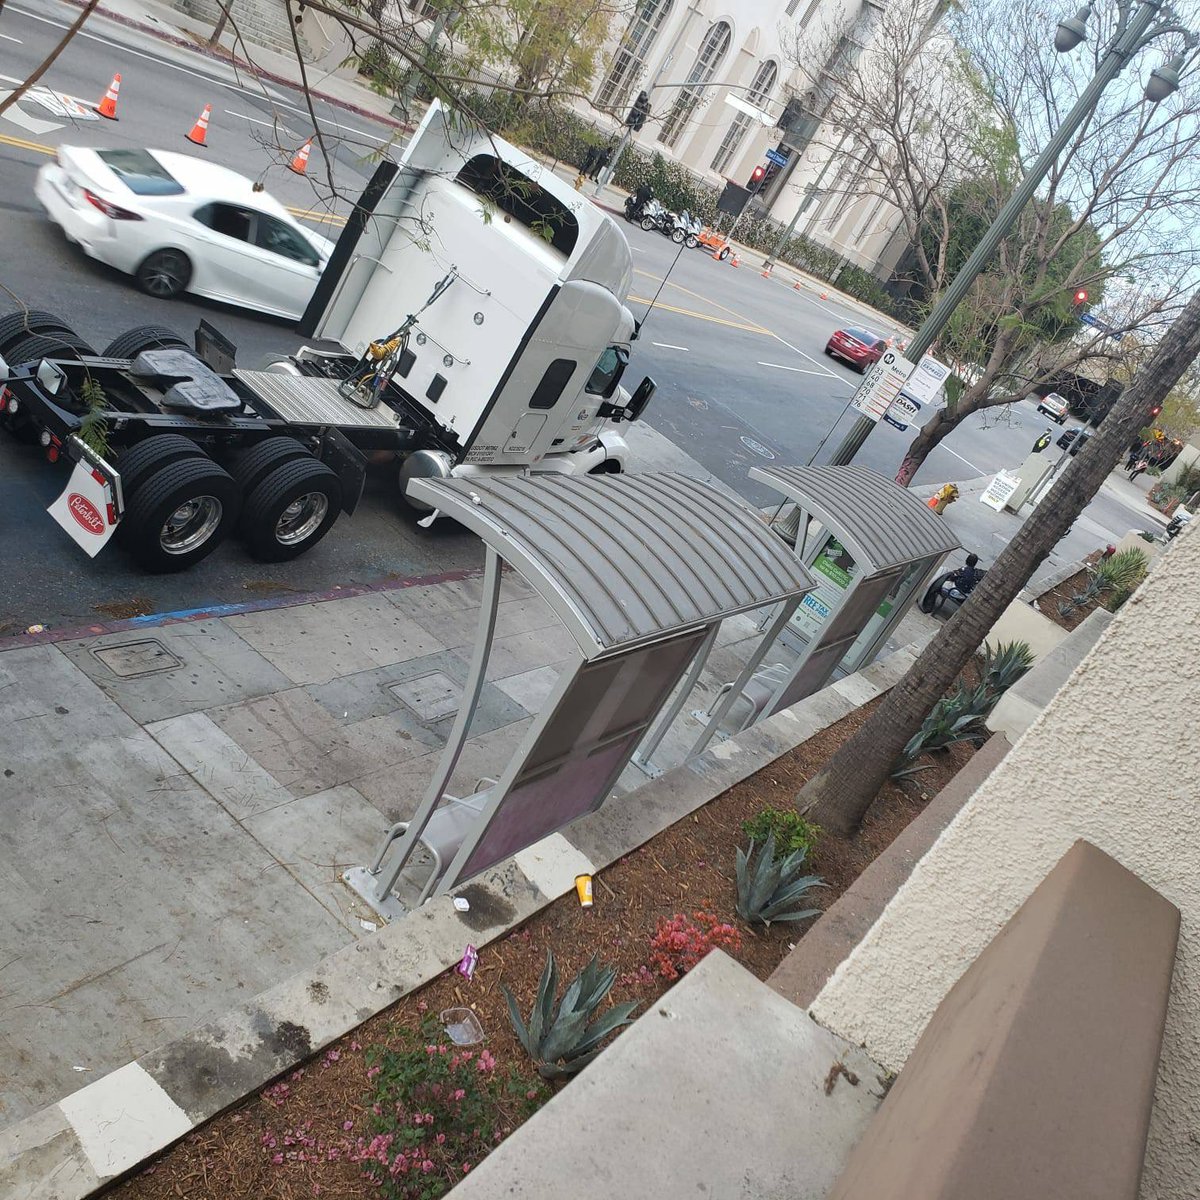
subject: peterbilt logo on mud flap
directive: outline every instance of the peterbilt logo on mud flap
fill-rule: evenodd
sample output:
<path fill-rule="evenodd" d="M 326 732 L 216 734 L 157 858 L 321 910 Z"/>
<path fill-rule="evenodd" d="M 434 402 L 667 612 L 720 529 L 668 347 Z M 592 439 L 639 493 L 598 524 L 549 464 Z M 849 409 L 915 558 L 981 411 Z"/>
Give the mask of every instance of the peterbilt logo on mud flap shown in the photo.
<path fill-rule="evenodd" d="M 68 510 L 79 525 L 90 533 L 97 535 L 102 535 L 106 528 L 104 518 L 95 506 L 90 500 L 78 493 L 72 493 L 68 496 L 67 503 Z"/>

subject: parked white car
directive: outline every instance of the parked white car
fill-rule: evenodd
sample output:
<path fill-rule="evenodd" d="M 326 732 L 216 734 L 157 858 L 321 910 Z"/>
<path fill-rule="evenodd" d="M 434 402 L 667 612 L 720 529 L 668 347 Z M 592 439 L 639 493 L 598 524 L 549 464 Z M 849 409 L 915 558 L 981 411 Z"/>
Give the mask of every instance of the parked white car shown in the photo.
<path fill-rule="evenodd" d="M 143 291 L 164 300 L 186 292 L 280 316 L 296 319 L 303 313 L 335 243 L 300 226 L 282 205 L 264 192 L 255 192 L 250 178 L 186 154 L 136 149 L 98 149 L 61 145 L 56 158 L 38 171 L 34 192 L 52 220 L 90 256 L 132 276 Z"/>

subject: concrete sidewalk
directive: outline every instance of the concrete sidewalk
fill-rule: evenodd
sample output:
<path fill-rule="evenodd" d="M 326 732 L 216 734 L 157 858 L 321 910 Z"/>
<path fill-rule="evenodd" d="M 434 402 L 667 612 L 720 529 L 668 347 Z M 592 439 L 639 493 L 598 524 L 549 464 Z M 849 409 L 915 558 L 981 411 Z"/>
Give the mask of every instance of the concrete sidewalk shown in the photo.
<path fill-rule="evenodd" d="M 10 639 L 0 651 L 0 806 L 7 824 L 0 854 L 0 1055 L 7 1064 L 0 1083 L 1 1128 L 371 933 L 379 920 L 339 879 L 343 868 L 370 862 L 386 828 L 412 814 L 433 772 L 457 707 L 475 634 L 481 579 L 468 575 L 382 586 L 298 603 L 296 599 L 205 619 L 203 614 L 135 620 L 70 635 Z M 487 684 L 450 792 L 500 771 L 542 704 L 574 644 L 545 604 L 517 577 L 507 576 Z M 749 616 L 727 621 L 694 705 L 705 706 L 746 657 L 743 640 L 757 637 Z M 656 761 L 678 762 L 701 726 L 689 717 L 664 745 Z M 643 785 L 646 776 L 630 767 L 616 792 Z"/>

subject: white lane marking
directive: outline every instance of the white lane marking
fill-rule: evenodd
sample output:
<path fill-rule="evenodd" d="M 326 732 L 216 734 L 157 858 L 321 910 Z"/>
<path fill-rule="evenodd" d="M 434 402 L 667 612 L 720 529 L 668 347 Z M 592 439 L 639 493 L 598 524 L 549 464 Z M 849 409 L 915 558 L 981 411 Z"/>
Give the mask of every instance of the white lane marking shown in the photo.
<path fill-rule="evenodd" d="M 772 337 L 801 357 L 807 359 L 820 369 L 813 374 L 824 375 L 854 389 L 858 386 L 823 367 L 820 360 L 804 352 L 776 333 L 771 333 Z"/>
<path fill-rule="evenodd" d="M 759 360 L 756 364 L 766 367 L 770 367 L 787 371 L 822 376 L 829 374 L 823 371 L 816 371 L 808 369 L 763 361 Z"/>
<path fill-rule="evenodd" d="M 273 129 L 277 128 L 294 137 L 298 137 L 299 135 L 282 123 L 278 123 L 263 120 L 238 112 L 231 110 L 224 110 L 226 114 L 246 121 L 258 125 Z"/>
<path fill-rule="evenodd" d="M 18 44 L 24 44 L 21 39 L 6 34 L 0 33 L 0 38 Z"/>
<path fill-rule="evenodd" d="M 688 348 L 686 347 L 664 343 L 652 342 L 651 344 L 657 347 L 670 349 L 679 351 L 688 352 Z"/>
<path fill-rule="evenodd" d="M 296 114 L 307 116 L 306 109 L 283 100 L 276 92 L 260 83 L 256 90 L 225 81 L 166 60 L 161 57 L 134 49 L 105 37 L 85 30 L 80 30 L 77 36 L 111 46 L 125 53 L 186 74 L 212 85 L 259 99 L 267 99 L 280 108 L 285 108 Z M 343 137 L 354 135 L 379 144 L 386 144 L 392 139 L 383 139 L 345 125 L 336 120 L 319 117 L 320 123 L 338 130 Z M 68 25 L 13 6 L 12 11 L 59 29 L 67 29 Z"/>
<path fill-rule="evenodd" d="M 943 444 L 941 448 L 958 458 L 963 462 L 973 469 L 982 473 L 986 474 L 981 467 L 962 456 L 949 447 Z"/>

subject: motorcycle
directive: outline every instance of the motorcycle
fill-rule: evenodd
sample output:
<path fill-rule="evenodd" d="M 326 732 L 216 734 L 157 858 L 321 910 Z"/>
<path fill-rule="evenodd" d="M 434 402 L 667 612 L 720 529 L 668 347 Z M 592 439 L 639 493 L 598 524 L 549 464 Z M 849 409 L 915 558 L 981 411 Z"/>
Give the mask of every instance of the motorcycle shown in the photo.
<path fill-rule="evenodd" d="M 670 232 L 671 240 L 677 244 L 684 244 L 688 248 L 695 248 L 699 243 L 699 236 L 703 228 L 702 223 L 684 209 L 681 213 L 672 214 L 673 220 Z"/>
<path fill-rule="evenodd" d="M 641 222 L 644 209 L 644 204 L 637 204 L 637 196 L 625 196 L 625 220 L 635 224 Z M 650 199 L 646 199 L 646 204 L 650 203 Z"/>
<path fill-rule="evenodd" d="M 969 594 L 960 591 L 952 577 L 957 572 L 949 572 L 936 578 L 927 590 L 919 604 L 920 610 L 928 615 L 938 611 L 948 603 L 961 604 L 967 599 Z M 979 571 L 975 586 L 986 575 L 986 571 Z"/>
<path fill-rule="evenodd" d="M 1192 519 L 1192 514 L 1186 509 L 1180 508 L 1167 524 L 1165 532 L 1167 542 L 1173 540 Z"/>
<path fill-rule="evenodd" d="M 664 233 L 669 232 L 668 222 L 672 220 L 674 215 L 657 200 L 651 199 L 644 205 L 643 214 L 639 223 L 641 228 L 645 231 L 657 230 Z"/>

